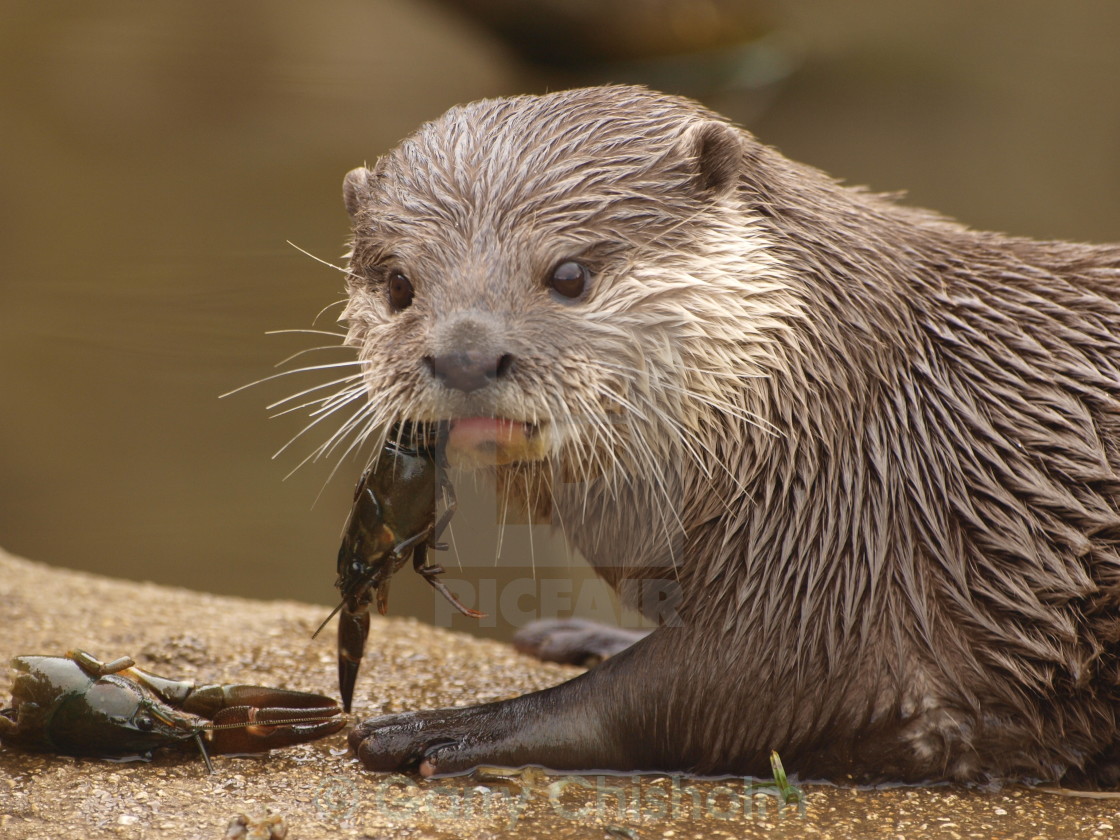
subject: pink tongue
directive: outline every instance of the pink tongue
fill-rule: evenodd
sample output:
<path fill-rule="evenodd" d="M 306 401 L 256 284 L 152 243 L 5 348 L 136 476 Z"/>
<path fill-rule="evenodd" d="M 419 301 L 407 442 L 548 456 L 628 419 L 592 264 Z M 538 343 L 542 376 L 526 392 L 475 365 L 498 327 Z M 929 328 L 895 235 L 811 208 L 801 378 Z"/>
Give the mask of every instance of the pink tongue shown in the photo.
<path fill-rule="evenodd" d="M 455 448 L 462 447 L 470 448 L 511 442 L 515 432 L 514 426 L 522 426 L 504 418 L 473 417 L 459 419 L 451 421 L 448 445 Z"/>
<path fill-rule="evenodd" d="M 471 417 L 452 420 L 446 447 L 453 463 L 476 466 L 505 464 L 524 459 L 529 453 L 526 424 L 502 418 Z"/>

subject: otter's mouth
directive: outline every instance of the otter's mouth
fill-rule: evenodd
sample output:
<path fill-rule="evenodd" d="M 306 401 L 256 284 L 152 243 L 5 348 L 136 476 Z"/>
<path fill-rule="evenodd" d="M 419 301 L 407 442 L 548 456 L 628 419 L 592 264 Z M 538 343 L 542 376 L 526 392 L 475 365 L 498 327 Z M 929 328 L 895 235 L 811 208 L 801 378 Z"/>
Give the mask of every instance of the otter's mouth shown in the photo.
<path fill-rule="evenodd" d="M 465 417 L 449 420 L 446 449 L 449 460 L 454 466 L 474 467 L 503 465 L 516 462 L 539 460 L 545 456 L 546 438 L 542 425 L 498 417 Z"/>

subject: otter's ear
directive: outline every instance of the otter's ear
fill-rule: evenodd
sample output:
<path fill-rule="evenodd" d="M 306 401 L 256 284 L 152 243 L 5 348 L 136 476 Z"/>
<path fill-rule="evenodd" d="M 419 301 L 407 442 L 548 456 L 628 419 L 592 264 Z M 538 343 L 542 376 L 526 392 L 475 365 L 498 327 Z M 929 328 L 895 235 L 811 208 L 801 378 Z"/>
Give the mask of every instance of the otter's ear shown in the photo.
<path fill-rule="evenodd" d="M 741 133 L 731 125 L 715 120 L 707 120 L 688 126 L 681 140 L 684 154 L 694 161 L 696 172 L 696 184 L 699 190 L 716 198 L 733 190 L 739 181 L 744 153 L 744 143 Z"/>
<path fill-rule="evenodd" d="M 372 177 L 371 171 L 365 167 L 359 167 L 348 172 L 344 179 L 343 188 L 344 203 L 351 219 L 355 218 L 364 198 L 369 194 Z"/>

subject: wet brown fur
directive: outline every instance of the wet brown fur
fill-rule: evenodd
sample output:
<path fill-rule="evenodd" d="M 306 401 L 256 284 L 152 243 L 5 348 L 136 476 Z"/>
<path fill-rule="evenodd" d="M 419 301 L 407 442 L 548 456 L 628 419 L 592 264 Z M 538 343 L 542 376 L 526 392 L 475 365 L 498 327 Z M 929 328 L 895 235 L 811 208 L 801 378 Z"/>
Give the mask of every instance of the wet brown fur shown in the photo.
<path fill-rule="evenodd" d="M 544 424 L 550 460 L 519 466 L 512 480 L 533 507 L 550 508 L 566 535 L 610 583 L 659 578 L 680 585 L 671 624 L 549 699 L 564 746 L 549 750 L 501 719 L 424 715 L 434 733 L 474 743 L 480 725 L 502 730 L 495 761 L 539 754 L 555 767 L 765 772 L 771 748 L 803 776 L 901 780 L 1021 778 L 1117 781 L 1120 615 L 1120 247 L 1034 241 L 978 231 L 836 181 L 789 160 L 695 103 L 629 86 L 473 103 L 454 109 L 348 180 L 347 200 L 355 225 L 347 322 L 366 367 L 367 429 L 383 429 L 396 420 L 492 415 Z M 472 395 L 450 391 L 427 374 L 421 357 L 466 343 L 513 353 L 511 375 Z M 587 297 L 573 304 L 551 296 L 543 280 L 558 261 L 578 256 L 596 271 Z M 383 290 L 387 271 L 405 270 L 417 290 L 411 307 L 391 313 Z M 372 721 L 360 731 L 369 756 L 390 741 Z M 553 481 L 557 464 L 578 481 Z M 439 770 L 457 763 L 431 751 Z"/>

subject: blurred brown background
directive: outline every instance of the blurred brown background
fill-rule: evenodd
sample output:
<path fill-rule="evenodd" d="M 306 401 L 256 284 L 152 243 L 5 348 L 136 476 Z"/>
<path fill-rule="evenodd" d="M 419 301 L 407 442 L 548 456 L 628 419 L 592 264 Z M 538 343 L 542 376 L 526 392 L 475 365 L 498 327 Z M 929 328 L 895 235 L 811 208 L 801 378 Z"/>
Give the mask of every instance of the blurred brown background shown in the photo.
<path fill-rule="evenodd" d="M 638 81 L 705 99 L 793 157 L 881 191 L 907 190 L 911 200 L 975 225 L 1029 236 L 1120 241 L 1120 4 L 1103 0 L 948 0 L 904 4 L 891 0 L 597 0 L 430 0 L 233 0 L 194 2 L 5 0 L 0 19 L 0 544 L 12 552 L 66 566 L 219 592 L 333 602 L 334 557 L 360 459 L 313 464 L 282 480 L 326 435 L 315 431 L 269 459 L 308 419 L 297 414 L 267 421 L 271 401 L 327 379 L 327 374 L 288 377 L 218 400 L 220 394 L 274 372 L 272 365 L 294 352 L 334 340 L 310 335 L 265 336 L 270 329 L 336 328 L 337 307 L 315 314 L 341 297 L 342 277 L 285 242 L 337 263 L 348 231 L 339 188 L 347 169 L 375 158 L 416 126 L 462 100 L 605 81 Z M 578 601 L 582 612 L 610 612 L 600 592 L 572 579 L 563 546 L 544 531 L 511 525 L 502 544 L 499 574 L 491 501 L 465 483 L 455 535 L 467 600 L 488 589 L 510 596 L 497 611 L 513 622 Z M 404 570 L 395 581 L 391 611 L 432 619 L 437 605 L 423 581 Z M 344 361 L 345 350 L 302 356 L 307 361 Z"/>

